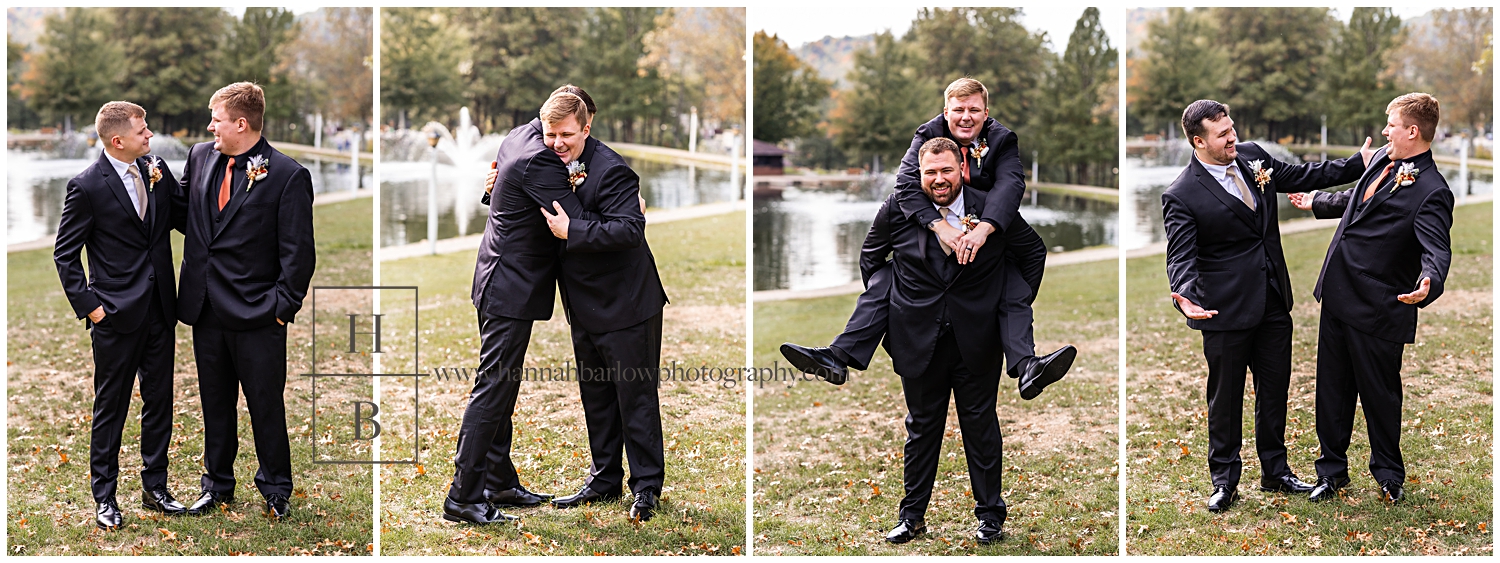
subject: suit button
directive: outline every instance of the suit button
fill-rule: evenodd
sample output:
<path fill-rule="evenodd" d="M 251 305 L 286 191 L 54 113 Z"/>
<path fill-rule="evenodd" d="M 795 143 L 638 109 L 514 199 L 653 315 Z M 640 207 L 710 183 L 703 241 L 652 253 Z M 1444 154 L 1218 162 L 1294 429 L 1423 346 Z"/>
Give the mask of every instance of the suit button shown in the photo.
<path fill-rule="evenodd" d="M 152 275 L 148 275 L 148 281 L 154 281 L 155 279 L 155 277 L 153 273 Z"/>
<path fill-rule="evenodd" d="M 217 223 L 222 221 L 222 217 L 218 218 L 216 218 L 215 221 Z"/>

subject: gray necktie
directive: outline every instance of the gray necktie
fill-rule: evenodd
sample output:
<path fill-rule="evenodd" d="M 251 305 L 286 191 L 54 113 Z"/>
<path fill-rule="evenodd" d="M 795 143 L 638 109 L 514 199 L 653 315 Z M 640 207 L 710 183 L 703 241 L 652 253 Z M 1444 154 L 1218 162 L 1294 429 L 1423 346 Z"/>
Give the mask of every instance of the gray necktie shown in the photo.
<path fill-rule="evenodd" d="M 148 204 L 147 193 L 136 164 L 131 164 L 128 169 L 127 175 L 132 179 L 138 202 L 138 215 L 140 219 L 144 220 Z"/>
<path fill-rule="evenodd" d="M 940 247 L 946 256 L 952 255 L 953 249 L 947 245 L 937 233 L 934 233 L 938 240 Z M 945 223 L 948 223 L 948 218 L 951 213 L 950 209 L 947 207 L 942 207 L 938 209 L 942 216 L 941 220 Z"/>
<path fill-rule="evenodd" d="M 1243 203 L 1253 211 L 1256 207 L 1255 200 L 1251 197 L 1251 193 L 1247 186 L 1243 181 L 1238 174 L 1237 165 L 1232 163 L 1227 169 L 1228 176 L 1232 178 L 1240 193 L 1240 198 Z"/>

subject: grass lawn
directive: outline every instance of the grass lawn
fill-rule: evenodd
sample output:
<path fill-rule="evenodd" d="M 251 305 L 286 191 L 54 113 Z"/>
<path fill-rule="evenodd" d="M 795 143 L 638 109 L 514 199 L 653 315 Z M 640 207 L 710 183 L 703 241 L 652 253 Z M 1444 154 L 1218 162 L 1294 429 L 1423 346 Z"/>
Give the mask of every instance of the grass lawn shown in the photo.
<path fill-rule="evenodd" d="M 1352 484 L 1342 500 L 1312 504 L 1304 496 L 1260 492 L 1260 470 L 1254 447 L 1252 389 L 1246 389 L 1241 500 L 1230 511 L 1214 516 L 1203 505 L 1211 490 L 1207 468 L 1206 373 L 1199 332 L 1190 330 L 1169 302 L 1163 255 L 1128 261 L 1128 336 L 1127 550 L 1132 554 L 1224 555 L 1239 554 L 1306 555 L 1400 554 L 1405 555 L 1491 554 L 1493 544 L 1491 471 L 1492 434 L 1491 203 L 1457 207 L 1452 234 L 1453 259 L 1444 296 L 1420 312 L 1416 344 L 1405 347 L 1403 378 L 1405 396 L 1401 439 L 1408 476 L 1405 502 L 1394 506 L 1380 502 L 1378 486 L 1368 474 L 1369 443 L 1362 414 L 1357 414 L 1349 456 Z M 1310 295 L 1334 229 L 1330 228 L 1282 238 L 1295 292 L 1293 366 L 1286 437 L 1292 470 L 1311 483 L 1319 447 L 1315 431 L 1315 366 L 1319 306 Z"/>
<path fill-rule="evenodd" d="M 896 524 L 897 505 L 904 493 L 902 481 L 905 405 L 899 380 L 885 351 L 878 352 L 869 371 L 851 373 L 851 381 L 839 387 L 820 381 L 770 382 L 756 389 L 755 414 L 754 529 L 757 555 L 1109 555 L 1117 553 L 1118 499 L 1117 439 L 1118 325 L 1118 263 L 1114 260 L 1049 268 L 1036 305 L 1035 336 L 1039 350 L 1051 350 L 1067 342 L 1081 351 L 1069 375 L 1033 401 L 1021 401 L 1014 379 L 1002 378 L 997 409 L 1004 442 L 1004 497 L 1009 507 L 1006 541 L 981 547 L 972 538 L 977 525 L 957 419 L 952 405 L 931 505 L 927 515 L 928 535 L 897 547 L 884 542 L 884 534 Z M 857 296 L 846 296 L 756 304 L 755 366 L 788 366 L 777 350 L 782 341 L 825 346 L 843 329 Z"/>
<path fill-rule="evenodd" d="M 667 381 L 660 388 L 666 457 L 666 481 L 656 518 L 638 525 L 629 521 L 626 501 L 559 511 L 548 506 L 506 510 L 523 518 L 515 524 L 479 527 L 442 521 L 442 505 L 454 470 L 452 459 L 471 382 L 427 376 L 420 386 L 420 440 L 412 429 L 411 377 L 384 381 L 382 419 L 388 422 L 381 447 L 385 458 L 409 457 L 418 441 L 423 465 L 381 468 L 381 554 L 386 555 L 442 555 L 741 554 L 745 536 L 745 412 L 743 384 Z M 648 226 L 647 233 L 670 303 L 664 313 L 662 363 L 688 366 L 739 367 L 744 359 L 745 217 L 743 212 Z M 523 382 L 516 408 L 513 460 L 527 489 L 563 495 L 579 490 L 590 466 L 587 436 L 576 382 L 571 381 Z M 469 296 L 476 253 L 465 252 L 382 263 L 382 284 L 420 286 L 421 369 L 477 367 L 479 342 L 476 313 Z M 524 365 L 561 367 L 573 361 L 570 333 L 559 302 L 552 319 L 535 324 Z M 386 308 L 389 326 L 409 326 L 410 299 L 391 293 Z M 410 344 L 396 341 L 381 362 L 410 366 Z"/>
<path fill-rule="evenodd" d="M 107 533 L 96 529 L 89 483 L 89 442 L 93 395 L 93 364 L 89 337 L 82 322 L 75 319 L 62 291 L 49 249 L 8 254 L 8 456 L 7 553 L 19 555 L 93 555 L 368 554 L 372 548 L 372 481 L 369 467 L 313 465 L 310 384 L 296 375 L 308 371 L 309 314 L 300 315 L 289 331 L 287 403 L 295 488 L 290 519 L 279 523 L 262 516 L 263 500 L 252 482 L 257 463 L 243 397 L 239 403 L 240 443 L 235 467 L 238 489 L 228 511 L 204 517 L 164 517 L 140 508 L 139 400 L 133 400 L 122 443 L 118 500 L 124 515 L 124 527 Z M 314 208 L 318 265 L 311 285 L 367 285 L 370 279 L 372 199 L 366 198 Z M 202 422 L 190 327 L 178 324 L 174 384 L 174 430 L 169 452 L 169 487 L 178 500 L 189 504 L 198 497 L 203 445 Z M 174 233 L 175 263 L 180 264 L 182 237 Z"/>

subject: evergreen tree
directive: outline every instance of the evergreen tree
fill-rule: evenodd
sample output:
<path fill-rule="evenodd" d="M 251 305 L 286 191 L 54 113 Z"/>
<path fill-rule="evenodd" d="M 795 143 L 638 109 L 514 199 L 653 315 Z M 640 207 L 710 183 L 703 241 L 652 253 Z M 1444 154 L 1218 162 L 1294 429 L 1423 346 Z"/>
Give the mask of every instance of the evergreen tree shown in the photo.
<path fill-rule="evenodd" d="M 874 49 L 856 54 L 855 65 L 846 79 L 851 87 L 841 95 L 833 117 L 834 134 L 839 147 L 865 158 L 879 157 L 882 170 L 893 170 L 909 146 L 916 128 L 935 115 L 934 108 L 940 106 L 942 86 L 918 72 L 924 62 L 910 45 L 895 38 L 887 31 L 875 36 Z"/>
<path fill-rule="evenodd" d="M 103 104 L 114 99 L 119 99 L 120 86 L 126 73 L 123 50 L 119 43 L 111 39 L 116 24 L 108 14 L 95 9 L 66 8 L 61 15 L 49 15 L 45 21 L 45 30 L 38 40 L 41 50 L 24 76 L 23 94 L 33 109 L 72 128 L 92 130 L 92 119 Z"/>
<path fill-rule="evenodd" d="M 763 31 L 757 31 L 753 38 L 753 67 L 754 139 L 775 143 L 789 138 L 811 136 L 817 132 L 816 125 L 821 115 L 818 110 L 819 103 L 829 95 L 829 83 L 819 78 L 815 69 L 796 57 L 784 42 L 774 35 L 768 35 Z"/>
<path fill-rule="evenodd" d="M 468 57 L 467 42 L 463 33 L 449 22 L 446 10 L 431 8 L 383 8 L 381 12 L 382 21 L 381 64 L 381 100 L 384 113 L 392 117 L 407 111 L 408 126 L 416 128 L 425 120 L 440 120 L 456 111 L 463 102 L 462 68 Z"/>
<path fill-rule="evenodd" d="M 1327 67 L 1328 71 L 1321 92 L 1331 134 L 1335 128 L 1346 130 L 1348 135 L 1339 140 L 1344 144 L 1360 145 L 1365 137 L 1378 138 L 1386 119 L 1384 110 L 1387 103 L 1402 92 L 1397 89 L 1394 75 L 1385 72 L 1392 49 L 1404 42 L 1401 20 L 1388 8 L 1354 8 L 1348 26 L 1343 26 L 1330 47 Z"/>
<path fill-rule="evenodd" d="M 129 30 L 124 41 L 125 65 L 124 89 L 115 95 L 142 105 L 148 112 L 161 117 L 160 130 L 167 132 L 186 129 L 195 134 L 203 134 L 209 119 L 208 101 L 212 93 L 228 83 L 216 84 L 221 42 L 233 19 L 223 8 L 193 8 L 171 7 L 167 8 L 112 8 L 117 30 Z"/>
<path fill-rule="evenodd" d="M 1154 129 L 1163 130 L 1171 137 L 1180 134 L 1180 119 L 1183 111 L 1191 102 L 1201 99 L 1227 100 L 1226 90 L 1229 80 L 1228 57 L 1225 46 L 1215 40 L 1216 28 L 1206 17 L 1203 11 L 1189 11 L 1182 8 L 1170 8 L 1165 19 L 1151 22 L 1141 46 L 1144 55 L 1133 72 L 1128 110 L 1132 115 L 1144 120 Z"/>
<path fill-rule="evenodd" d="M 1228 47 L 1231 77 L 1224 102 L 1230 103 L 1240 138 L 1264 138 L 1269 140 L 1307 130 L 1308 125 L 1318 121 L 1315 95 L 1326 61 L 1324 52 L 1332 30 L 1338 25 L 1325 8 L 1214 8 L 1208 15 L 1218 24 L 1218 32 L 1210 37 Z"/>
<path fill-rule="evenodd" d="M 1076 24 L 1063 55 L 1048 77 L 1046 90 L 1049 103 L 1041 106 L 1033 140 L 1027 144 L 1038 147 L 1043 164 L 1060 165 L 1066 170 L 1061 180 L 1067 183 L 1084 183 L 1096 185 L 1111 185 L 1113 180 L 1110 170 L 1116 165 L 1118 151 L 1116 120 L 1111 112 L 1096 111 L 1105 101 L 1100 99 L 1106 85 L 1115 85 L 1111 72 L 1117 65 L 1118 52 L 1112 48 L 1099 20 L 1097 8 L 1087 8 Z"/>
<path fill-rule="evenodd" d="M 967 76 L 982 82 L 988 90 L 990 116 L 1023 136 L 1030 118 L 1041 102 L 1040 94 L 1051 55 L 1043 44 L 1048 40 L 1044 32 L 1032 32 L 1021 25 L 1022 10 L 1014 8 L 922 9 L 906 37 L 906 42 L 913 43 L 923 62 L 917 66 L 921 75 L 941 88 L 957 78 Z M 942 110 L 942 101 L 939 95 L 929 99 L 923 112 L 928 120 Z"/>

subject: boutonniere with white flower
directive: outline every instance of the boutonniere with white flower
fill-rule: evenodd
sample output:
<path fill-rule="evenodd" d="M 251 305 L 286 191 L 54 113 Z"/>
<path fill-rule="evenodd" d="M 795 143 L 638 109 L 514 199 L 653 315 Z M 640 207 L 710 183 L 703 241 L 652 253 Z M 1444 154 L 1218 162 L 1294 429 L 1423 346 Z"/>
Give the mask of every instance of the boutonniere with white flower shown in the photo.
<path fill-rule="evenodd" d="M 960 219 L 966 233 L 967 232 L 971 231 L 979 224 L 979 220 L 974 214 L 969 214 L 964 216 Z"/>
<path fill-rule="evenodd" d="M 246 175 L 248 180 L 246 188 L 247 193 L 253 186 L 253 182 L 265 179 L 268 175 L 267 160 L 264 155 L 256 155 L 249 158 L 246 170 Z"/>
<path fill-rule="evenodd" d="M 981 138 L 979 141 L 978 147 L 973 149 L 971 153 L 976 160 L 982 160 L 987 153 L 988 149 L 986 139 Z"/>
<path fill-rule="evenodd" d="M 1248 163 L 1253 175 L 1253 179 L 1261 190 L 1265 189 L 1266 185 L 1271 179 L 1271 174 L 1275 169 L 1263 168 L 1263 160 L 1256 160 Z"/>
<path fill-rule="evenodd" d="M 154 157 L 148 161 L 148 173 L 149 179 L 148 192 L 154 192 L 154 185 L 163 178 L 161 169 L 162 163 L 160 157 Z"/>
<path fill-rule="evenodd" d="M 587 177 L 586 165 L 581 161 L 576 160 L 567 164 L 568 181 L 574 191 L 583 184 Z"/>
<path fill-rule="evenodd" d="M 1394 184 L 1390 191 L 1392 194 L 1400 187 L 1411 185 L 1417 177 L 1419 172 L 1414 164 L 1410 162 L 1406 162 L 1401 164 L 1396 173 L 1394 180 Z"/>

